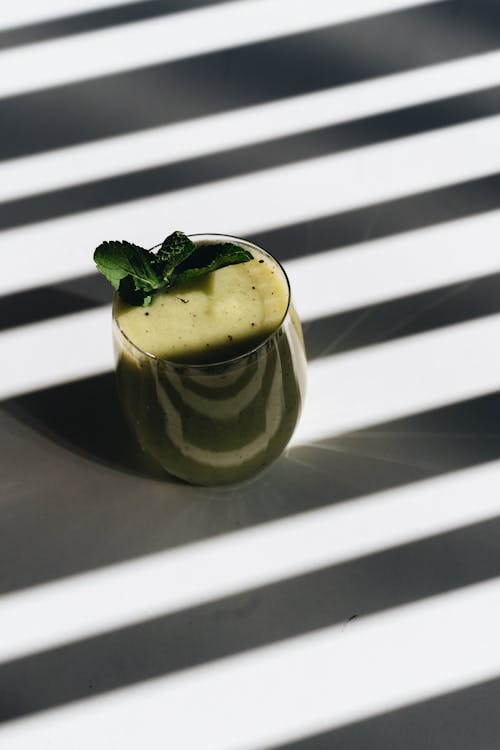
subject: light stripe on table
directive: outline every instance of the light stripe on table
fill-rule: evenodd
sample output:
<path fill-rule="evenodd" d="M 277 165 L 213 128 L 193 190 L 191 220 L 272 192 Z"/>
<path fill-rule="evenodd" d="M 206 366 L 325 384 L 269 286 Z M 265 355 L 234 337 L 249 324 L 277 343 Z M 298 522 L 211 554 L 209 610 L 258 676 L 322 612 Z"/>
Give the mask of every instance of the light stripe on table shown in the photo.
<path fill-rule="evenodd" d="M 117 28 L 98 30 L 63 39 L 44 41 L 0 53 L 0 97 L 23 94 L 45 88 L 180 59 L 237 46 L 303 32 L 379 13 L 429 4 L 433 0 L 353 0 L 348 4 L 333 3 L 329 0 L 265 0 L 237 0 L 233 2 L 176 13 L 161 17 L 121 25 Z"/>
<path fill-rule="evenodd" d="M 371 346 L 343 354 L 315 359 L 309 366 L 310 381 L 303 416 L 293 437 L 293 444 L 307 443 L 376 424 L 494 392 L 500 389 L 500 348 L 494 344 L 500 337 L 500 313 L 483 318 L 438 329 L 428 333 L 420 333 L 397 340 Z"/>
<path fill-rule="evenodd" d="M 332 250 L 307 255 L 285 262 L 285 268 L 290 279 L 294 299 L 302 320 L 305 321 L 379 303 L 452 284 L 469 281 L 500 271 L 500 254 L 498 250 L 498 238 L 500 234 L 500 209 L 475 216 Z"/>
<path fill-rule="evenodd" d="M 500 388 L 500 348 L 493 345 L 500 333 L 500 313 L 338 355 L 319 358 L 309 364 L 308 373 L 309 384 L 304 411 L 292 444 L 315 441 L 341 433 L 493 392 Z M 4 364 L 0 398 L 7 398 L 107 371 L 112 368 L 109 307 L 105 307 L 14 329 L 0 334 L 0 351 Z"/>
<path fill-rule="evenodd" d="M 125 238 L 144 246 L 153 246 L 172 230 L 181 228 L 189 233 L 214 231 L 243 236 L 257 231 L 324 216 L 493 174 L 500 171 L 500 151 L 497 147 L 500 115 L 326 157 L 317 158 L 215 182 L 5 231 L 0 234 L 2 246 L 9 249 L 3 260 L 3 271 L 0 281 L 0 295 L 70 278 L 93 271 L 92 250 L 105 239 Z"/>
<path fill-rule="evenodd" d="M 500 624 L 500 582 L 498 578 L 363 618 L 348 624 L 331 627 L 199 667 L 189 669 L 181 674 L 160 678 L 13 722 L 0 729 L 0 740 L 11 750 L 51 744 L 51 750 L 85 749 L 110 737 L 122 748 L 155 748 L 174 747 L 178 750 L 258 750 L 337 727 L 500 676 L 500 651 L 497 647 Z"/>
<path fill-rule="evenodd" d="M 0 162 L 0 200 L 8 200 L 147 168 L 205 155 L 317 128 L 333 125 L 394 110 L 471 92 L 500 84 L 500 52 L 493 52 L 406 72 L 280 100 L 134 133 L 107 138 L 85 144 L 67 147 L 44 153 Z"/>
<path fill-rule="evenodd" d="M 5 661 L 190 607 L 357 558 L 500 516 L 500 496 L 496 489 L 500 479 L 500 460 L 489 464 L 418 482 L 410 486 L 381 492 L 171 550 L 146 556 L 1 596 L 0 601 L 0 621 L 2 625 L 0 661 Z M 36 622 L 37 628 L 25 628 L 25 622 Z"/>

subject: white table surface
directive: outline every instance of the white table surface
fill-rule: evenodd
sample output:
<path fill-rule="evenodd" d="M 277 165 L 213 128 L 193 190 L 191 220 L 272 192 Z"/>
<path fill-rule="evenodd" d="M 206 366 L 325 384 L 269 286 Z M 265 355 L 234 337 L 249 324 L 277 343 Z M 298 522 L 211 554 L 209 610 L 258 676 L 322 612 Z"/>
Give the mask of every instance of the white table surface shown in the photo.
<path fill-rule="evenodd" d="M 287 0 L 73 2 L 17 0 L 0 19 L 0 526 L 0 748 L 7 750 L 153 749 L 192 750 L 493 750 L 500 746 L 500 346 L 500 46 L 500 7 L 494 3 L 410 2 L 406 0 Z M 255 482 L 221 489 L 191 487 L 158 474 L 138 453 L 124 426 L 114 390 L 108 286 L 93 272 L 92 250 L 103 239 L 126 238 L 149 247 L 178 227 L 190 233 L 216 231 L 255 239 L 283 261 L 304 326 L 309 362 L 308 395 L 298 429 L 284 456 Z"/>

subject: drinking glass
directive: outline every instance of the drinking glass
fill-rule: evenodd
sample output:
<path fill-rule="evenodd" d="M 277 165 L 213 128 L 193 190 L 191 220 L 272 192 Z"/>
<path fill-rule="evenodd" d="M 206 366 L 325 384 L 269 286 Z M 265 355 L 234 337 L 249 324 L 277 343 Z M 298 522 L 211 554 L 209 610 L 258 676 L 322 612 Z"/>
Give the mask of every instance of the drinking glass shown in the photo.
<path fill-rule="evenodd" d="M 250 242 L 225 235 L 203 234 L 189 237 L 196 244 L 215 242 L 230 242 L 266 256 L 287 289 L 288 304 L 281 323 L 258 345 L 238 355 L 212 363 L 194 364 L 162 359 L 143 350 L 127 337 L 121 329 L 113 307 L 113 334 L 116 359 L 116 377 L 119 396 L 125 416 L 142 450 L 160 464 L 167 472 L 192 484 L 207 485 L 227 484 L 247 479 L 258 473 L 281 454 L 290 440 L 299 417 L 305 392 L 306 362 L 301 324 L 291 301 L 289 280 L 279 262 L 268 253 Z"/>

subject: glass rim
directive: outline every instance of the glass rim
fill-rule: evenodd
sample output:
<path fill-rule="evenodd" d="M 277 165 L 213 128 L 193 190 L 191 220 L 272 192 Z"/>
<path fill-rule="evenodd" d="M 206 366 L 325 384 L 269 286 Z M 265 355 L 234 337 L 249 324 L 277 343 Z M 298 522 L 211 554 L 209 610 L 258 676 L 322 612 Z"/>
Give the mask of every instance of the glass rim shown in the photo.
<path fill-rule="evenodd" d="M 205 237 L 207 242 L 214 239 L 218 241 L 231 242 L 252 248 L 269 257 L 279 268 L 285 281 L 287 290 L 287 304 L 283 315 L 276 327 L 257 345 L 240 354 L 224 359 L 206 363 L 192 363 L 173 360 L 155 355 L 141 348 L 126 335 L 120 326 L 114 312 L 114 304 L 112 310 L 113 322 L 120 334 L 132 348 L 152 361 L 178 368 L 192 368 L 198 370 L 213 368 L 236 363 L 263 349 L 271 339 L 283 325 L 288 315 L 291 304 L 291 288 L 288 276 L 280 261 L 268 251 L 249 240 L 229 235 L 217 233 L 198 233 L 187 235 L 193 242 L 203 242 Z M 160 247 L 161 243 L 153 246 L 150 250 Z M 116 290 L 114 296 L 119 295 Z"/>

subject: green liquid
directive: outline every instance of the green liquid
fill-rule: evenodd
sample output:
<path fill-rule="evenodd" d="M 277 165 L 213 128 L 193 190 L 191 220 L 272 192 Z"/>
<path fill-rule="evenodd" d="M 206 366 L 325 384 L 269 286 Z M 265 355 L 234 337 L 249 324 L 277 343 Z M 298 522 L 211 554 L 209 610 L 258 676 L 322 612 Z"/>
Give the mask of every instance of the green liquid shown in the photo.
<path fill-rule="evenodd" d="M 189 286 L 159 295 L 150 308 L 129 308 L 116 298 L 114 307 L 118 389 L 126 416 L 143 450 L 155 459 L 170 473 L 192 483 L 209 485 L 239 481 L 255 474 L 280 455 L 291 437 L 301 409 L 305 376 L 305 359 L 300 324 L 292 307 L 287 311 L 288 287 L 281 270 L 268 256 L 263 264 L 255 261 L 221 269 Z"/>
<path fill-rule="evenodd" d="M 117 298 L 115 306 L 115 317 L 123 333 L 142 350 L 162 359 L 192 364 L 210 363 L 237 356 L 254 348 L 272 333 L 280 325 L 288 307 L 288 288 L 282 277 L 282 272 L 267 256 L 253 251 L 254 260 L 244 263 L 225 267 L 191 283 L 156 295 L 148 308 L 131 307 Z"/>

